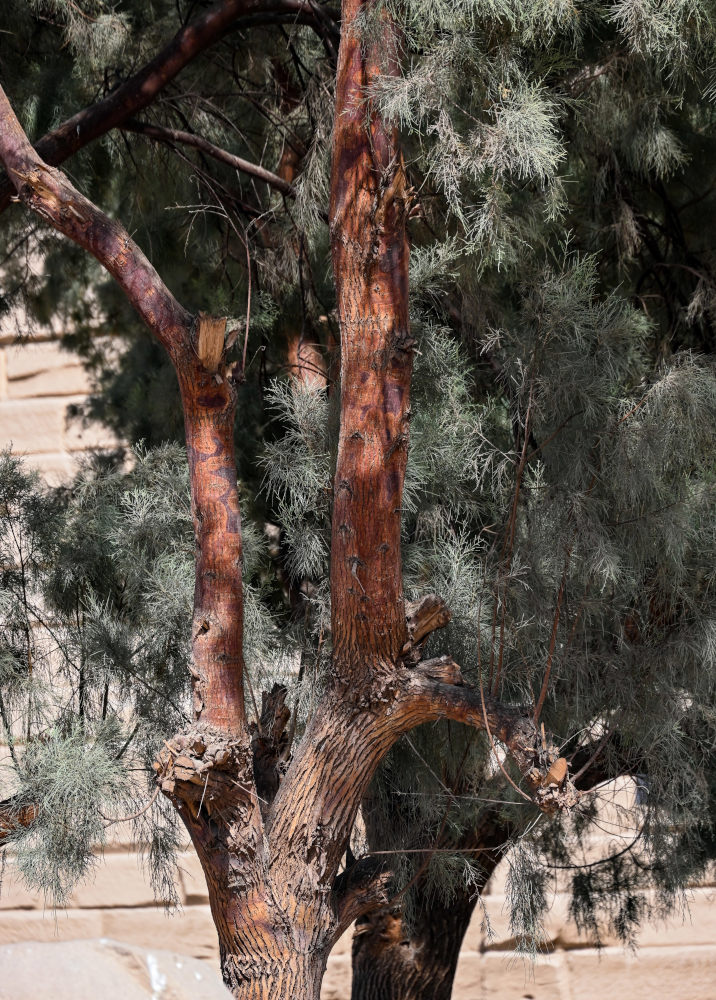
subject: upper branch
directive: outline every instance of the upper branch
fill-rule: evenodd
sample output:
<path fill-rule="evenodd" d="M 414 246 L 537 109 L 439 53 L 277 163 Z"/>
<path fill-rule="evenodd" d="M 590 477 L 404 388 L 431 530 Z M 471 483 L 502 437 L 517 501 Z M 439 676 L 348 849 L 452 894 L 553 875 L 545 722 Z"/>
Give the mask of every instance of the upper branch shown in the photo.
<path fill-rule="evenodd" d="M 331 597 L 334 670 L 338 676 L 354 677 L 395 663 L 408 639 L 403 598 L 400 541 L 402 496 L 407 458 L 413 343 L 409 335 L 407 211 L 404 173 L 396 129 L 387 125 L 370 101 L 371 87 L 383 74 L 398 74 L 398 28 L 384 11 L 381 37 L 359 38 L 358 16 L 373 0 L 344 0 L 341 43 L 338 62 L 330 214 L 331 243 L 341 341 L 341 419 L 334 489 L 331 554 Z"/>
<path fill-rule="evenodd" d="M 46 164 L 34 149 L 23 131 L 2 87 L 0 87 L 0 157 L 20 198 L 27 206 L 60 232 L 91 253 L 117 281 L 138 313 L 174 358 L 181 347 L 188 346 L 193 317 L 177 301 L 161 279 L 155 269 L 121 224 L 111 219 L 76 189 L 61 171 Z"/>
<path fill-rule="evenodd" d="M 335 28 L 336 14 L 309 0 L 221 0 L 205 13 L 180 29 L 171 41 L 148 63 L 100 101 L 78 112 L 38 141 L 35 149 L 42 160 L 51 165 L 58 165 L 95 139 L 103 135 L 149 105 L 163 88 L 193 59 L 222 38 L 235 27 L 238 19 L 249 17 L 265 18 L 283 16 L 299 22 L 312 25 L 322 36 L 329 32 L 329 24 Z M 14 191 L 12 179 L 0 177 L 0 212 L 6 208 Z"/>
<path fill-rule="evenodd" d="M 123 228 L 78 192 L 61 171 L 45 164 L 30 144 L 0 87 L 0 156 L 23 201 L 56 229 L 93 254 L 114 277 L 137 312 L 168 351 L 177 373 L 183 405 L 196 545 L 195 585 L 192 639 L 192 673 L 195 716 L 224 730 L 240 731 L 245 721 L 243 697 L 243 607 L 241 565 L 242 539 L 233 438 L 236 392 L 228 371 L 218 372 L 226 353 L 225 320 L 200 314 L 197 321 L 173 296 L 143 253 Z"/>
<path fill-rule="evenodd" d="M 295 187 L 276 174 L 260 165 L 249 162 L 215 145 L 201 136 L 184 131 L 171 129 L 137 121 L 128 121 L 120 127 L 124 130 L 143 135 L 168 144 L 178 143 L 196 148 L 217 160 L 266 183 L 287 196 L 295 197 Z"/>
<path fill-rule="evenodd" d="M 431 660 L 423 661 L 405 676 L 403 722 L 407 729 L 419 724 L 440 719 L 450 719 L 484 730 L 492 742 L 500 742 L 526 782 L 527 791 L 515 786 L 527 798 L 531 798 L 540 809 L 547 813 L 569 810 L 577 803 L 579 795 L 569 777 L 567 761 L 538 732 L 531 710 L 503 704 L 480 690 L 464 683 L 459 666 L 447 655 Z M 498 755 L 498 762 L 509 781 L 509 777 Z"/>

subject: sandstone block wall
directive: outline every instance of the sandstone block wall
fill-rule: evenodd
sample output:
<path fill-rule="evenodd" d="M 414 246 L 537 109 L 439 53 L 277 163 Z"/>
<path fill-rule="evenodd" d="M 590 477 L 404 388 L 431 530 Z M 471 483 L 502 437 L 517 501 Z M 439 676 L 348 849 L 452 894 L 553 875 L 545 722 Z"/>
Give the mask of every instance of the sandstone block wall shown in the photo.
<path fill-rule="evenodd" d="M 658 995 L 674 1000 L 716 1000 L 716 877 L 692 888 L 687 911 L 661 926 L 643 928 L 638 953 L 632 954 L 610 939 L 600 954 L 589 936 L 580 935 L 569 915 L 565 880 L 559 880 L 547 923 L 544 951 L 533 967 L 514 956 L 505 900 L 505 862 L 491 879 L 484 897 L 494 935 L 487 936 L 478 912 L 466 937 L 458 969 L 455 1000 L 597 1000 L 646 1000 Z M 217 944 L 203 878 L 195 855 L 187 848 L 181 859 L 180 885 L 181 911 L 170 916 L 155 902 L 142 870 L 136 846 L 123 840 L 122 828 L 117 826 L 112 843 L 99 861 L 91 879 L 77 888 L 67 908 L 54 913 L 45 909 L 43 898 L 29 892 L 16 878 L 11 857 L 7 858 L 0 896 L 0 945 L 28 941 L 62 941 L 104 937 L 138 945 L 171 950 L 218 964 Z M 87 449 L 117 444 L 103 428 L 86 428 L 65 419 L 68 404 L 81 401 L 87 393 L 87 380 L 79 361 L 48 337 L 18 347 L 0 333 L 0 449 L 10 443 L 50 480 L 56 482 L 70 475 L 77 458 Z M 613 790 L 603 809 L 602 826 L 607 831 L 592 846 L 590 858 L 602 856 L 628 843 L 630 820 L 617 806 L 630 807 L 634 790 L 626 783 Z M 347 1000 L 350 996 L 350 931 L 338 944 L 330 958 L 324 989 L 324 1000 Z"/>
<path fill-rule="evenodd" d="M 84 426 L 79 420 L 67 420 L 68 405 L 84 401 L 88 391 L 88 380 L 79 358 L 61 349 L 57 339 L 33 339 L 31 343 L 17 344 L 13 337 L 0 335 L 0 449 L 12 444 L 13 450 L 26 456 L 29 464 L 40 470 L 49 481 L 56 483 L 70 476 L 82 452 L 98 447 L 111 447 L 117 443 L 113 435 L 100 425 Z"/>
<path fill-rule="evenodd" d="M 514 955 L 504 891 L 507 866 L 504 862 L 494 875 L 483 897 L 494 935 L 489 938 L 477 911 L 464 943 L 457 974 L 454 1000 L 648 1000 L 659 995 L 675 1000 L 714 1000 L 716 996 L 716 881 L 692 888 L 686 913 L 676 915 L 662 926 L 646 926 L 641 933 L 639 950 L 633 955 L 611 939 L 600 953 L 591 938 L 580 934 L 569 916 L 567 894 L 557 891 L 546 924 L 543 951 L 534 966 Z M 205 960 L 218 970 L 218 949 L 205 886 L 195 853 L 187 849 L 180 859 L 180 911 L 169 915 L 153 899 L 135 845 L 122 841 L 121 829 L 88 881 L 77 888 L 67 908 L 54 913 L 44 909 L 43 900 L 20 884 L 9 857 L 0 896 L 0 946 L 27 941 L 67 941 L 91 938 L 109 938 L 138 946 L 165 949 Z M 323 1000 L 350 1000 L 350 930 L 338 943 L 330 957 L 323 992 Z M 607 839 L 593 845 L 593 857 L 612 849 L 623 838 Z"/>

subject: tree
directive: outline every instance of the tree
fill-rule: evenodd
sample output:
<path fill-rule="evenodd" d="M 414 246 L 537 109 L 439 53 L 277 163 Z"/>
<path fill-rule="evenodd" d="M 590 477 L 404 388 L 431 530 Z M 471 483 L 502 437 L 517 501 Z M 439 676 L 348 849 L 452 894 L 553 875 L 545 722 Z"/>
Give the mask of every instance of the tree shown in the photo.
<path fill-rule="evenodd" d="M 516 8 L 490 10 L 344 0 L 337 57 L 330 206 L 321 205 L 321 130 L 305 79 L 307 58 L 320 85 L 314 34 L 329 66 L 336 57 L 337 15 L 314 3 L 222 2 L 185 25 L 171 44 L 102 99 L 33 147 L 3 95 L 0 153 L 20 201 L 101 263 L 162 346 L 176 371 L 183 407 L 196 556 L 191 632 L 182 601 L 165 596 L 187 549 L 171 512 L 181 508 L 181 475 L 175 452 L 142 458 L 129 481 L 113 470 L 84 479 L 69 508 L 33 488 L 9 460 L 5 506 L 21 524 L 19 568 L 8 558 L 8 592 L 19 595 L 8 672 L 26 694 L 33 639 L 25 580 L 55 571 L 43 591 L 61 616 L 74 613 L 81 640 L 66 658 L 78 675 L 75 719 L 51 731 L 28 711 L 28 751 L 15 761 L 22 788 L 6 808 L 6 828 L 30 837 L 27 866 L 62 894 L 59 859 L 74 876 L 86 866 L 91 839 L 102 836 L 102 802 L 128 794 L 118 774 L 129 750 L 112 687 L 126 672 L 143 732 L 133 752 L 153 758 L 158 783 L 192 836 L 207 878 L 226 982 L 237 996 L 316 996 L 330 946 L 350 921 L 367 915 L 356 945 L 357 994 L 435 995 L 450 988 L 457 950 L 481 882 L 513 838 L 519 846 L 513 914 L 526 940 L 534 939 L 545 878 L 525 805 L 552 817 L 543 850 L 565 861 L 592 814 L 582 807 L 573 826 L 557 817 L 577 806 L 578 792 L 618 773 L 648 774 L 650 798 L 642 832 L 649 859 L 635 853 L 607 863 L 611 893 L 590 873 L 574 889 L 586 920 L 603 900 L 628 933 L 634 917 L 635 872 L 644 870 L 672 894 L 704 857 L 709 826 L 712 681 L 711 609 L 713 376 L 709 365 L 685 356 L 654 372 L 643 317 L 598 274 L 596 261 L 557 250 L 562 126 L 580 127 L 580 116 L 561 111 L 559 91 L 575 68 L 563 64 L 576 27 L 569 15 Z M 260 609 L 248 589 L 233 444 L 237 383 L 246 375 L 246 350 L 232 362 L 238 331 L 224 318 L 187 312 L 128 233 L 51 166 L 118 124 L 143 136 L 196 150 L 296 200 L 297 227 L 270 205 L 269 221 L 253 222 L 253 253 L 269 290 L 271 267 L 301 292 L 302 328 L 318 325 L 322 212 L 328 215 L 340 348 L 338 435 L 333 443 L 325 390 L 293 383 L 273 391 L 286 433 L 268 444 L 267 477 L 283 527 L 290 584 L 304 588 L 300 678 L 315 661 L 322 686 L 294 752 L 284 689 L 274 688 L 245 710 L 247 626 Z M 232 154 L 190 129 L 131 120 L 182 67 L 233 27 L 307 21 L 306 33 L 287 43 L 294 67 L 289 81 L 275 68 L 274 108 L 301 107 L 313 128 L 270 170 Z M 475 391 L 446 322 L 462 333 L 481 316 L 500 332 L 480 340 L 501 390 L 494 403 Z M 425 917 L 436 881 L 445 883 L 444 849 L 463 884 L 450 933 L 431 939 Z M 242 240 L 239 218 L 266 215 L 197 166 L 202 182 L 224 214 L 228 263 Z M 195 718 L 167 740 L 147 689 L 172 700 L 171 724 L 181 726 L 181 674 L 190 674 Z M 362 800 L 371 850 L 356 859 L 349 843 Z M 618 47 L 638 39 L 653 12 L 608 39 Z M 466 723 L 481 739 L 453 727 L 399 738 L 424 722 Z M 400 949 L 410 932 L 434 961 L 433 968 Z M 663 31 L 642 62 L 662 58 L 675 36 Z M 166 816 L 154 826 L 159 860 L 172 830 Z M 67 781 L 85 766 L 93 776 L 68 797 Z M 86 537 L 88 503 L 101 510 L 90 547 Z M 81 30 L 82 17 L 57 4 L 69 32 Z M 425 807 L 398 808 L 396 790 L 415 802 L 426 786 Z M 408 222 L 415 238 L 410 317 Z M 655 523 L 670 541 L 666 559 L 656 551 Z M 585 54 L 599 43 L 599 20 L 590 23 Z M 387 961 L 372 960 L 382 985 L 364 971 L 377 946 Z M 63 579 L 62 567 L 86 561 L 86 571 Z M 45 861 L 30 850 L 45 829 Z M 81 813 L 77 837 L 67 841 L 68 822 Z M 680 870 L 662 863 L 678 844 Z M 412 428 L 413 355 L 419 345 Z M 539 728 L 543 717 L 569 752 Z M 485 798 L 502 798 L 505 809 L 484 809 Z M 102 188 L 113 200 L 119 182 L 113 177 Z M 28 537 L 43 558 L 23 556 Z M 101 650 L 107 674 L 93 669 Z M 394 913 L 408 899 L 414 912 Z M 232 58 L 251 60 L 240 45 Z"/>

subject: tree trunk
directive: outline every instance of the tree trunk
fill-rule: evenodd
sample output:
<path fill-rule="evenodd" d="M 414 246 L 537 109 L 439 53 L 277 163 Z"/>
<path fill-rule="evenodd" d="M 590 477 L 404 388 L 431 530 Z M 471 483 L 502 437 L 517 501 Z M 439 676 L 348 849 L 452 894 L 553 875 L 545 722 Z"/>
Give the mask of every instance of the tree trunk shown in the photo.
<path fill-rule="evenodd" d="M 353 974 L 351 1000 L 450 1000 L 461 946 L 478 902 L 478 895 L 473 888 L 459 885 L 445 898 L 428 889 L 424 875 L 419 875 L 409 890 L 411 897 L 411 918 L 409 922 L 404 919 L 401 900 L 394 906 L 368 913 L 356 923 L 352 953 Z M 474 850 L 486 883 L 502 857 L 510 831 L 506 826 L 488 818 L 453 844 L 438 840 L 439 849 Z M 375 849 L 382 842 L 369 810 L 366 815 L 369 841 Z M 424 859 L 419 856 L 416 864 L 424 864 L 431 852 L 427 848 Z"/>
<path fill-rule="evenodd" d="M 397 28 L 383 11 L 380 41 L 362 42 L 358 18 L 376 6 L 365 0 L 344 0 L 341 44 L 338 63 L 331 190 L 330 231 L 341 341 L 341 416 L 334 494 L 331 552 L 331 587 L 334 670 L 347 680 L 378 676 L 383 668 L 396 662 L 407 637 L 402 586 L 400 539 L 402 492 L 407 459 L 412 358 L 408 311 L 408 247 L 405 178 L 396 129 L 386 125 L 372 109 L 367 90 L 381 75 L 398 73 Z"/>
<path fill-rule="evenodd" d="M 351 1000 L 450 1000 L 461 945 L 478 899 L 459 892 L 449 905 L 437 899 L 430 901 L 423 894 L 411 927 L 406 927 L 400 911 L 379 911 L 366 917 L 357 925 L 353 942 L 353 975 Z"/>

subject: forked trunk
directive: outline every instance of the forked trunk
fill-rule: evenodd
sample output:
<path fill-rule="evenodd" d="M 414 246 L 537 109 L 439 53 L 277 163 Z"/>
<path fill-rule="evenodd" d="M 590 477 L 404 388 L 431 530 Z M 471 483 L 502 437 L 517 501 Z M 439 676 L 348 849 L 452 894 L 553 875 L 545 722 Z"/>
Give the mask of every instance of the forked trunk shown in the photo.
<path fill-rule="evenodd" d="M 256 725 L 246 726 L 243 691 L 241 531 L 233 436 L 236 395 L 233 369 L 226 356 L 225 320 L 187 312 L 176 300 L 129 234 L 72 186 L 65 174 L 40 160 L 0 87 L 0 157 L 24 205 L 100 260 L 168 353 L 177 371 L 184 409 L 196 547 L 196 579 L 192 636 L 194 723 L 165 743 L 154 766 L 161 791 L 172 801 L 189 832 L 204 871 L 220 943 L 223 978 L 237 1000 L 317 1000 L 329 949 L 351 922 L 385 903 L 389 872 L 370 854 L 339 872 L 359 805 L 381 760 L 401 734 L 422 723 L 447 718 L 490 730 L 504 744 L 545 812 L 572 806 L 577 799 L 565 778 L 548 781 L 558 751 L 539 741 L 531 718 L 464 684 L 458 665 L 448 657 L 422 661 L 421 641 L 450 618 L 444 604 L 432 594 L 405 615 L 400 554 L 401 511 L 408 442 L 413 341 L 408 326 L 408 242 L 405 228 L 411 204 L 396 130 L 383 123 L 372 104 L 371 88 L 381 74 L 398 73 L 399 34 L 387 7 L 372 0 L 343 0 L 336 94 L 330 228 L 341 342 L 341 421 L 334 490 L 331 558 L 332 668 L 325 692 L 290 763 L 281 754 L 280 738 L 286 715 L 279 691 L 272 692 Z M 445 935 L 433 982 L 453 971 L 459 926 Z M 358 37 L 363 14 L 380 18 L 364 39 Z M 419 933 L 431 934 L 428 918 Z"/>

